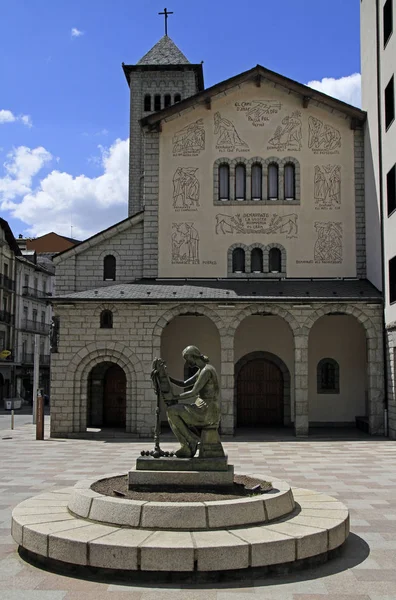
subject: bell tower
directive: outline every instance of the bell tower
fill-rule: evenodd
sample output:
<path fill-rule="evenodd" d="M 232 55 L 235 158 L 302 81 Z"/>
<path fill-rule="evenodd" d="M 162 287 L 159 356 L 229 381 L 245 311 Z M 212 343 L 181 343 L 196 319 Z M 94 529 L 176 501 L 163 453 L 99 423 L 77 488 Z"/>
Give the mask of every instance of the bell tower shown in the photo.
<path fill-rule="evenodd" d="M 160 111 L 195 94 L 204 89 L 202 64 L 191 64 L 185 56 L 175 44 L 168 35 L 164 35 L 135 65 L 122 65 L 130 90 L 130 139 L 128 216 L 132 216 L 143 209 L 144 146 L 140 120 L 151 113 Z"/>

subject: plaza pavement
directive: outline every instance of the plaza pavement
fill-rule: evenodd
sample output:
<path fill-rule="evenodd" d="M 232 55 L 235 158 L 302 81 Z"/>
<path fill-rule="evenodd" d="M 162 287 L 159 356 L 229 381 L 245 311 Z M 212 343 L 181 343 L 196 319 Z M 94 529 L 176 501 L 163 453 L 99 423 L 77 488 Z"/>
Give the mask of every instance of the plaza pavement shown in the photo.
<path fill-rule="evenodd" d="M 44 491 L 72 485 L 79 479 L 112 472 L 119 472 L 131 468 L 141 449 L 150 449 L 151 442 L 112 438 L 105 440 L 52 440 L 36 441 L 34 425 L 20 425 L 13 431 L 3 429 L 0 435 L 0 600 L 253 600 L 257 599 L 280 600 L 396 600 L 396 441 L 370 437 L 358 432 L 317 432 L 307 440 L 297 440 L 286 432 L 240 434 L 225 441 L 225 447 L 237 473 L 261 473 L 266 477 L 283 479 L 295 486 L 311 488 L 336 496 L 351 510 L 351 535 L 339 557 L 319 567 L 277 576 L 238 579 L 230 576 L 220 583 L 197 583 L 161 584 L 154 575 L 151 581 L 137 582 L 80 579 L 52 573 L 28 564 L 21 559 L 10 533 L 11 510 L 18 502 Z M 166 435 L 163 446 L 166 450 L 174 447 L 171 436 Z M 46 436 L 50 418 L 46 416 Z"/>

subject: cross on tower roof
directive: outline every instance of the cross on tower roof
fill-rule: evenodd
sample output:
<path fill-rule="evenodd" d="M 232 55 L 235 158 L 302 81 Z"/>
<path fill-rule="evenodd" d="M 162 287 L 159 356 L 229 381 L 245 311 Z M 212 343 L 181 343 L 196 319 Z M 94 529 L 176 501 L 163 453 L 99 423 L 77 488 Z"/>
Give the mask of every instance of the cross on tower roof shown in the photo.
<path fill-rule="evenodd" d="M 167 8 L 164 8 L 164 12 L 160 12 L 157 14 L 162 15 L 164 15 L 165 23 L 165 33 L 166 37 L 168 35 L 168 31 L 167 26 L 168 15 L 175 14 L 172 12 L 167 11 Z"/>

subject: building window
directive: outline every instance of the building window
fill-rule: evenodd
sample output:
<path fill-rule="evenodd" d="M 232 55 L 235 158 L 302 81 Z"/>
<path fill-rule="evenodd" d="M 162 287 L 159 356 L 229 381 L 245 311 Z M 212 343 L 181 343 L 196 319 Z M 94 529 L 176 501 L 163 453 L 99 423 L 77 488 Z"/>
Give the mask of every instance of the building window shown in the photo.
<path fill-rule="evenodd" d="M 339 389 L 339 367 L 338 363 L 333 359 L 329 358 L 325 358 L 320 360 L 317 367 L 317 393 L 327 393 L 338 394 L 340 390 Z"/>
<path fill-rule="evenodd" d="M 45 311 L 41 311 L 41 322 L 44 326 L 46 319 L 46 315 Z"/>
<path fill-rule="evenodd" d="M 230 177 L 228 164 L 223 164 L 219 166 L 219 200 L 229 200 L 229 183 Z"/>
<path fill-rule="evenodd" d="M 174 95 L 174 103 L 177 103 L 181 101 L 181 95 L 178 93 Z"/>
<path fill-rule="evenodd" d="M 25 273 L 24 278 L 24 286 L 27 287 L 29 286 L 29 275 L 26 275 Z"/>
<path fill-rule="evenodd" d="M 395 210 L 396 206 L 396 165 L 394 165 L 387 175 L 387 200 L 388 216 Z"/>
<path fill-rule="evenodd" d="M 257 201 L 262 200 L 262 165 L 255 163 L 257 164 L 253 164 L 251 172 L 251 194 L 252 200 Z"/>
<path fill-rule="evenodd" d="M 389 299 L 390 303 L 394 303 L 396 300 L 396 256 L 389 261 Z"/>
<path fill-rule="evenodd" d="M 151 96 L 150 94 L 146 94 L 144 97 L 144 111 L 146 112 L 150 112 L 151 110 Z"/>
<path fill-rule="evenodd" d="M 278 200 L 278 165 L 273 163 L 269 165 L 268 172 L 268 198 L 271 200 Z"/>
<path fill-rule="evenodd" d="M 385 124 L 387 130 L 392 123 L 394 119 L 395 108 L 394 105 L 394 77 L 392 76 L 388 84 L 385 89 Z"/>
<path fill-rule="evenodd" d="M 284 172 L 284 196 L 286 200 L 295 200 L 295 169 L 294 164 L 289 163 L 285 165 Z"/>
<path fill-rule="evenodd" d="M 171 106 L 171 95 L 169 94 L 165 94 L 164 99 L 164 107 L 166 108 L 170 106 Z"/>
<path fill-rule="evenodd" d="M 246 172 L 245 165 L 241 164 L 237 164 L 235 171 L 235 196 L 236 200 L 241 201 L 245 200 L 246 196 Z"/>
<path fill-rule="evenodd" d="M 116 279 L 116 258 L 112 255 L 108 255 L 104 258 L 103 265 L 103 279 L 106 281 L 115 281 Z"/>
<path fill-rule="evenodd" d="M 281 271 L 281 252 L 279 248 L 271 248 L 269 252 L 269 271 L 272 273 L 280 273 Z"/>
<path fill-rule="evenodd" d="M 112 328 L 113 326 L 113 315 L 111 311 L 109 310 L 104 310 L 101 312 L 100 319 L 100 328 Z"/>
<path fill-rule="evenodd" d="M 154 97 L 154 111 L 158 111 L 161 110 L 161 96 L 158 94 L 157 93 Z"/>
<path fill-rule="evenodd" d="M 36 309 L 33 309 L 32 312 L 32 320 L 34 324 L 37 324 L 37 315 L 38 313 Z"/>
<path fill-rule="evenodd" d="M 263 251 L 259 248 L 254 248 L 251 253 L 251 271 L 254 273 L 262 273 L 263 271 Z"/>
<path fill-rule="evenodd" d="M 244 273 L 245 271 L 245 251 L 241 248 L 235 248 L 232 253 L 232 272 L 235 273 Z"/>
<path fill-rule="evenodd" d="M 386 45 L 393 31 L 393 9 L 392 5 L 394 0 L 386 0 L 383 9 L 383 28 L 384 46 Z"/>

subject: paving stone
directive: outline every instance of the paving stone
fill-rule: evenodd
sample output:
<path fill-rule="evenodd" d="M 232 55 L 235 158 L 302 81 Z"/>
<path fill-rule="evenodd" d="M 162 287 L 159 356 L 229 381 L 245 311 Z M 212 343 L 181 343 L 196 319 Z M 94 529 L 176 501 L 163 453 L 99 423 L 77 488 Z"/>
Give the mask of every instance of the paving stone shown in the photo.
<path fill-rule="evenodd" d="M 154 533 L 141 543 L 140 549 L 141 555 L 141 569 L 148 571 L 194 571 L 194 547 L 192 538 L 190 532 L 178 532 L 160 531 Z"/>
<path fill-rule="evenodd" d="M 59 532 L 73 530 L 80 527 L 85 527 L 89 526 L 89 522 L 80 519 L 60 521 L 50 523 L 32 524 L 23 528 L 23 547 L 42 556 L 48 556 L 48 537 L 50 534 Z"/>
<path fill-rule="evenodd" d="M 328 547 L 328 536 L 326 528 L 316 528 L 303 525 L 295 524 L 292 522 L 279 522 L 281 523 L 268 524 L 268 528 L 274 531 L 295 537 L 297 546 L 297 559 L 305 558 L 317 555 L 327 551 Z"/>
<path fill-rule="evenodd" d="M 291 537 L 268 529 L 268 525 L 261 527 L 254 527 L 243 529 L 239 528 L 233 531 L 233 534 L 248 542 L 251 546 L 251 565 L 252 567 L 283 563 L 296 560 L 296 541 Z"/>
<path fill-rule="evenodd" d="M 48 546 L 48 557 L 56 559 L 65 562 L 69 561 L 72 556 L 73 564 L 88 565 L 87 551 L 88 547 L 87 543 L 115 531 L 113 527 L 103 525 L 93 524 L 84 527 L 49 535 Z"/>
<path fill-rule="evenodd" d="M 237 568 L 247 568 L 249 565 L 249 544 L 235 535 L 227 531 L 200 531 L 191 533 L 196 547 L 197 565 L 198 571 L 230 570 Z"/>
<path fill-rule="evenodd" d="M 136 570 L 138 567 L 138 546 L 145 541 L 148 537 L 152 535 L 152 531 L 143 530 L 121 529 L 105 536 L 92 541 L 89 545 L 89 563 L 91 566 L 127 570 Z"/>

